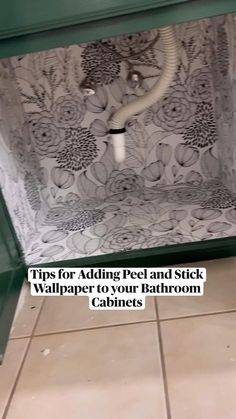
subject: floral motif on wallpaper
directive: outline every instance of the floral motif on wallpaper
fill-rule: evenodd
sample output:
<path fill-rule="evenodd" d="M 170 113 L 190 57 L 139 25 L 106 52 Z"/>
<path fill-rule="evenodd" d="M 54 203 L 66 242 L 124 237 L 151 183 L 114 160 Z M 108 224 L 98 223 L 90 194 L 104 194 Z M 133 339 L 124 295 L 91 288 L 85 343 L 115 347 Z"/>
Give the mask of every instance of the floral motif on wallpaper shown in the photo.
<path fill-rule="evenodd" d="M 219 152 L 222 157 L 221 164 L 222 180 L 232 192 L 236 193 L 236 141 L 235 137 L 236 123 L 235 125 L 236 117 L 236 61 L 235 57 L 236 47 L 235 31 L 236 23 L 236 17 L 234 13 L 229 15 L 216 18 L 214 28 L 214 38 L 211 44 L 211 59 L 210 68 L 214 76 L 215 105 L 217 122 L 217 127 L 219 139 L 218 144 Z"/>
<path fill-rule="evenodd" d="M 212 19 L 180 25 L 175 28 L 179 45 L 179 66 L 175 79 L 166 96 L 152 107 L 130 119 L 126 127 L 126 161 L 118 166 L 114 160 L 108 132 L 108 121 L 114 110 L 134 99 L 150 88 L 161 72 L 163 61 L 162 48 L 158 31 L 148 31 L 95 42 L 15 57 L 11 61 L 25 115 L 25 120 L 12 150 L 22 181 L 23 191 L 34 215 L 30 233 L 23 240 L 26 260 L 30 263 L 36 263 L 166 245 L 236 235 L 236 196 L 219 181 L 224 163 L 219 146 L 218 132 L 219 128 L 215 94 L 218 71 L 226 77 L 229 63 L 228 42 L 221 21 Z M 144 75 L 143 85 L 136 89 L 126 79 L 127 73 L 133 67 Z M 85 78 L 96 87 L 96 94 L 85 99 L 81 94 L 80 83 Z M 18 208 L 18 224 L 24 219 L 24 208 Z M 213 48 L 216 32 L 219 38 L 218 47 Z M 224 53 L 218 60 L 219 52 L 221 47 Z M 25 149 L 25 138 L 30 138 Z"/>

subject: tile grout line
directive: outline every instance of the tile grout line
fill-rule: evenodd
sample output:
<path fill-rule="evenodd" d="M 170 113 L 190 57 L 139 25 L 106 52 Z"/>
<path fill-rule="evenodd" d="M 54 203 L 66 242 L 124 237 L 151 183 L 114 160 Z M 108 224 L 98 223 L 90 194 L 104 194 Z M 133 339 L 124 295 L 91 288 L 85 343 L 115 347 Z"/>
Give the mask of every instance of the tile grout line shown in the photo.
<path fill-rule="evenodd" d="M 235 313 L 236 311 L 236 309 L 230 309 L 230 310 L 215 312 L 203 313 L 186 315 L 177 317 L 172 317 L 160 319 L 159 318 L 160 322 L 162 322 L 178 320 L 193 318 L 211 316 L 218 315 L 222 315 L 226 314 Z"/>
<path fill-rule="evenodd" d="M 29 335 L 12 337 L 9 338 L 9 342 L 11 340 L 29 339 L 32 337 L 37 337 L 53 335 L 58 334 L 68 333 L 72 333 L 82 331 L 82 332 L 86 331 L 95 330 L 103 328 L 117 327 L 135 324 L 141 324 L 150 323 L 155 321 L 155 319 L 152 319 L 148 320 L 142 320 L 133 322 L 129 322 L 116 324 L 112 324 L 99 326 L 87 327 L 75 329 L 70 329 L 57 331 L 53 331 L 42 333 L 38 333 L 33 335 Z M 236 312 L 236 309 L 232 309 L 230 310 L 208 313 L 196 314 L 176 317 L 172 317 L 164 318 L 163 319 L 159 318 L 159 321 L 162 322 L 172 321 L 192 318 L 208 316 L 221 315 L 228 314 Z M 38 315 L 38 317 L 41 313 L 41 308 L 38 314 Z M 37 325 L 39 320 L 37 316 Z"/>
<path fill-rule="evenodd" d="M 171 419 L 171 414 L 170 401 L 168 387 L 168 383 L 167 378 L 165 361 L 163 343 L 161 331 L 161 327 L 159 319 L 159 315 L 157 302 L 155 299 L 155 305 L 157 330 L 158 336 L 159 346 L 161 363 L 163 380 L 164 392 L 166 405 L 166 409 L 167 419 Z"/>
<path fill-rule="evenodd" d="M 66 334 L 70 333 L 83 332 L 97 330 L 110 328 L 126 326 L 135 325 L 140 324 L 153 323 L 157 320 L 156 319 L 152 319 L 150 320 L 142 320 L 134 322 L 130 322 L 115 324 L 99 326 L 96 326 L 88 328 L 71 329 L 58 331 L 52 331 L 40 334 L 40 333 L 32 335 L 32 338 L 39 337 L 49 336 L 54 335 Z M 27 338 L 25 337 L 18 337 L 14 338 L 11 338 L 11 340 L 17 340 Z"/>
<path fill-rule="evenodd" d="M 33 334 L 38 323 L 40 315 L 43 309 L 45 302 L 45 297 L 35 321 L 35 323 L 32 329 L 31 335 L 28 337 L 23 339 L 29 339 L 29 341 L 24 354 L 20 367 L 15 379 L 14 384 L 11 391 L 5 408 L 2 417 L 2 419 L 7 419 L 7 417 L 9 410 L 15 391 L 16 388 L 20 378 L 25 362 L 28 355 L 31 344 L 33 338 Z M 10 339 L 14 341 L 14 338 Z"/>

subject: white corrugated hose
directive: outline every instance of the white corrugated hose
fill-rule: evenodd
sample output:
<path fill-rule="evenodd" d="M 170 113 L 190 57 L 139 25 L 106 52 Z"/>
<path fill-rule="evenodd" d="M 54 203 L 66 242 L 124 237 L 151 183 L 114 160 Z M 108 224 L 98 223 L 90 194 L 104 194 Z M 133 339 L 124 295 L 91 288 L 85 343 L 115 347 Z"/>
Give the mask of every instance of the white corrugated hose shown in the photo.
<path fill-rule="evenodd" d="M 166 92 L 174 78 L 177 67 L 178 60 L 177 47 L 177 43 L 174 30 L 172 27 L 159 28 L 164 54 L 164 63 L 162 73 L 159 79 L 150 90 L 142 96 L 123 106 L 114 113 L 110 121 L 110 132 L 113 144 L 115 160 L 120 163 L 125 160 L 125 124 L 128 119 L 135 114 L 141 112 L 156 103 Z"/>

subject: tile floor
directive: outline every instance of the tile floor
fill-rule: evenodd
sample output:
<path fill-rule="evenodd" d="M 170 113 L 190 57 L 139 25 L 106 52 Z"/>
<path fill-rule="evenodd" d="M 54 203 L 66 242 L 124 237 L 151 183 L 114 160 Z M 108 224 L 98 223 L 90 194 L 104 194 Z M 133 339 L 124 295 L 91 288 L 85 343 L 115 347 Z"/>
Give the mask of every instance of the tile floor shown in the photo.
<path fill-rule="evenodd" d="M 3 366 L 0 369 L 0 418 L 5 419 L 65 419 L 236 419 L 236 257 L 222 260 L 191 264 L 207 267 L 208 275 L 204 297 L 162 297 L 157 300 L 149 297 L 146 310 L 138 312 L 92 312 L 88 310 L 86 298 L 77 299 L 73 297 L 43 299 L 30 297 L 27 284 L 23 289 Z"/>

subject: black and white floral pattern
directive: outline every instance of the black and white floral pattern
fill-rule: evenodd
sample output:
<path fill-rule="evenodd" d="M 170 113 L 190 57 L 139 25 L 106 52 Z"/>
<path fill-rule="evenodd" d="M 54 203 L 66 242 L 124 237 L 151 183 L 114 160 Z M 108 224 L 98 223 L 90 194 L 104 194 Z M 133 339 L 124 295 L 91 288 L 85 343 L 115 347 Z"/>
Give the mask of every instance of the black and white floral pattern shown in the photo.
<path fill-rule="evenodd" d="M 126 227 L 118 227 L 114 229 L 104 237 L 103 243 L 101 249 L 105 253 L 124 251 L 141 248 L 144 244 L 146 240 L 151 234 L 150 230 L 137 226 L 130 226 Z"/>
<path fill-rule="evenodd" d="M 24 186 L 26 193 L 27 198 L 30 205 L 32 209 L 36 211 L 40 209 L 41 204 L 40 195 L 38 189 L 38 185 L 36 180 L 32 173 L 30 173 L 26 172 L 24 179 Z"/>
<path fill-rule="evenodd" d="M 78 211 L 76 215 L 73 219 L 66 221 L 64 221 L 58 224 L 57 225 L 58 230 L 79 231 L 83 231 L 87 228 L 102 221 L 103 221 L 105 215 L 103 211 L 102 210 L 94 209 L 95 210 L 90 210 Z"/>
<path fill-rule="evenodd" d="M 35 149 L 36 153 L 37 153 L 41 156 L 55 157 L 57 153 L 60 148 L 62 139 L 60 136 L 60 131 L 56 126 L 53 118 L 49 114 L 41 113 L 33 113 L 27 115 L 27 125 L 29 128 L 30 133 Z"/>
<path fill-rule="evenodd" d="M 176 231 L 178 232 L 173 233 L 173 232 L 165 234 L 162 234 L 158 236 L 150 236 L 146 243 L 148 245 L 144 247 L 151 247 L 149 248 L 156 247 L 170 245 L 174 245 L 183 243 L 191 241 L 191 238 L 186 235 L 186 236 L 180 232 Z"/>
<path fill-rule="evenodd" d="M 97 150 L 96 139 L 92 133 L 88 129 L 84 128 L 67 128 L 65 131 L 65 141 L 66 143 L 63 149 L 57 154 L 56 159 L 59 166 L 63 168 L 70 169 L 76 171 L 83 169 L 90 165 L 97 156 Z"/>
<path fill-rule="evenodd" d="M 122 56 L 123 57 L 127 57 L 131 56 L 135 54 L 140 55 L 140 53 L 145 50 L 144 49 L 148 47 L 153 38 L 153 34 L 152 31 L 143 31 L 143 32 L 124 35 L 121 36 L 114 39 L 115 45 L 117 49 L 117 50 Z"/>
<path fill-rule="evenodd" d="M 200 204 L 203 202 L 210 200 L 212 197 L 212 191 L 210 190 L 205 190 L 202 188 L 190 187 L 186 186 L 184 187 L 180 187 L 176 186 L 176 187 L 171 190 L 173 191 L 168 192 L 168 196 L 167 198 L 168 202 L 175 203 L 178 205 L 195 204 Z"/>
<path fill-rule="evenodd" d="M 144 181 L 142 177 L 136 174 L 133 169 L 124 169 L 120 171 L 116 170 L 111 173 L 109 178 L 106 184 L 106 192 L 107 196 L 115 196 L 116 199 L 121 200 L 125 199 L 126 197 L 131 195 L 135 196 L 139 196 L 142 191 L 144 185 Z"/>
<path fill-rule="evenodd" d="M 214 74 L 215 101 L 217 122 L 217 129 L 219 138 L 218 143 L 219 154 L 221 157 L 221 163 L 222 179 L 230 190 L 236 193 L 236 179 L 235 175 L 236 161 L 235 123 L 235 111 L 236 89 L 235 64 L 235 24 L 236 26 L 235 14 L 224 16 L 224 19 L 220 18 L 215 19 L 214 28 L 214 44 L 212 44 L 212 51 L 211 70 Z"/>
<path fill-rule="evenodd" d="M 195 116 L 195 120 L 192 125 L 187 128 L 186 129 L 183 134 L 183 138 L 186 144 L 189 144 L 200 148 L 208 146 L 213 144 L 217 141 L 217 137 L 215 117 L 213 108 L 211 104 L 206 102 L 201 102 L 197 107 Z"/>
<path fill-rule="evenodd" d="M 236 205 L 236 195 L 234 195 L 229 191 L 222 185 L 221 188 L 213 190 L 211 199 L 205 200 L 205 198 L 202 202 L 202 206 L 205 208 L 226 208 L 235 207 Z"/>
<path fill-rule="evenodd" d="M 109 118 L 116 109 L 140 95 L 159 78 L 163 64 L 163 51 L 157 30 L 125 35 L 109 39 L 16 57 L 0 62 L 0 105 L 2 118 L 0 122 L 0 172 L 3 191 L 28 263 L 38 263 L 169 245 L 236 235 L 236 151 L 234 118 L 236 94 L 236 79 L 233 71 L 235 15 L 218 18 L 178 25 L 176 29 L 179 47 L 179 67 L 175 78 L 166 95 L 145 112 L 136 115 L 126 123 L 126 161 L 121 164 L 115 163 L 109 133 Z M 131 68 L 139 70 L 144 77 L 142 88 L 136 90 L 127 80 L 127 71 Z M 83 78 L 95 85 L 96 95 L 84 98 L 80 90 L 80 83 Z"/>
<path fill-rule="evenodd" d="M 218 66 L 219 71 L 222 75 L 223 77 L 227 76 L 229 69 L 229 60 L 230 56 L 229 49 L 228 40 L 228 36 L 225 28 L 224 25 L 220 24 L 217 28 L 217 38 L 216 36 L 217 46 L 216 51 Z"/>
<path fill-rule="evenodd" d="M 68 208 L 64 206 L 56 206 L 58 207 L 54 207 L 49 210 L 44 219 L 44 224 L 47 225 L 55 225 L 53 226 L 59 225 L 63 222 L 66 222 L 72 219 L 75 214 Z"/>
<path fill-rule="evenodd" d="M 187 79 L 187 91 L 189 98 L 189 100 L 197 103 L 201 103 L 210 99 L 212 94 L 212 79 L 209 70 L 205 70 L 204 68 L 202 69 L 198 69 L 194 70 L 192 74 Z"/>
<path fill-rule="evenodd" d="M 168 91 L 168 95 L 166 96 L 156 104 L 148 111 L 149 115 L 151 112 L 151 119 L 153 123 L 157 126 L 161 127 L 163 130 L 170 131 L 177 134 L 182 134 L 185 128 L 191 125 L 194 121 L 196 109 L 196 104 L 190 101 L 188 97 L 187 92 L 184 86 L 180 85 L 176 85 Z"/>
<path fill-rule="evenodd" d="M 67 189 L 71 187 L 74 184 L 75 176 L 73 172 L 68 170 L 65 170 L 59 167 L 53 167 L 52 172 L 51 170 L 51 175 L 53 182 L 58 188 L 63 189 Z"/>
<path fill-rule="evenodd" d="M 74 96 L 76 97 L 68 95 L 59 97 L 53 104 L 51 111 L 55 119 L 56 123 L 59 127 L 66 128 L 77 126 L 81 123 L 84 117 L 86 110 L 84 103 L 81 98 Z"/>
<path fill-rule="evenodd" d="M 119 75 L 120 71 L 120 66 L 121 58 L 116 49 L 115 45 L 108 41 L 102 41 L 89 44 L 83 49 L 81 56 L 82 60 L 81 62 L 81 66 L 88 79 L 100 85 L 109 84 Z"/>

